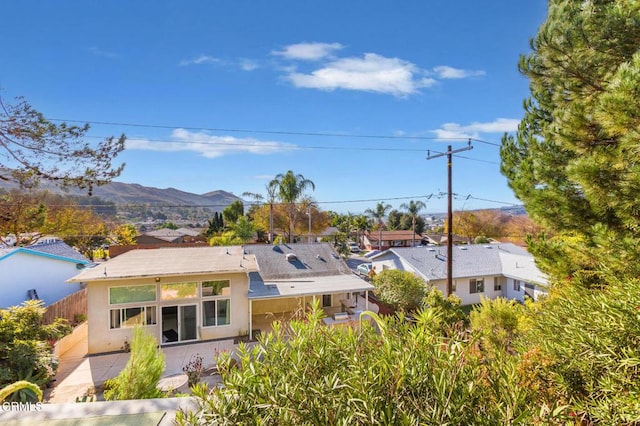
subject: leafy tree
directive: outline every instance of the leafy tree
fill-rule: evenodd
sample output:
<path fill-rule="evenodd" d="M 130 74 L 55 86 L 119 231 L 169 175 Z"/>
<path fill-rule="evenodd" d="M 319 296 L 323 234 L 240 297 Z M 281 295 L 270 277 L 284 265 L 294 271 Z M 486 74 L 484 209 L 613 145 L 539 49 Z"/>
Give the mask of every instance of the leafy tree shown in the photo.
<path fill-rule="evenodd" d="M 106 400 L 150 399 L 165 396 L 157 387 L 165 367 L 165 357 L 156 340 L 152 335 L 147 333 L 142 327 L 136 326 L 133 330 L 130 357 L 123 370 L 114 378 L 106 381 L 104 396 Z"/>
<path fill-rule="evenodd" d="M 394 209 L 389 212 L 387 216 L 386 225 L 389 230 L 398 230 L 402 229 L 401 221 L 403 216 L 401 212 L 396 209 Z"/>
<path fill-rule="evenodd" d="M 373 276 L 372 284 L 374 285 L 377 297 L 383 302 L 393 307 L 398 310 L 406 312 L 411 312 L 421 307 L 426 293 L 426 287 L 424 281 L 410 272 L 396 269 L 387 269 Z"/>
<path fill-rule="evenodd" d="M 209 240 L 209 244 L 212 246 L 225 246 L 240 245 L 244 243 L 242 239 L 237 236 L 234 231 L 226 231 L 220 235 L 211 237 Z"/>
<path fill-rule="evenodd" d="M 207 229 L 205 230 L 204 235 L 208 238 L 212 237 L 218 233 L 222 230 L 221 219 L 218 212 L 216 210 L 213 217 L 207 221 L 208 225 Z"/>
<path fill-rule="evenodd" d="M 296 175 L 290 170 L 283 174 L 279 174 L 269 183 L 269 187 L 273 188 L 278 199 L 285 204 L 285 210 L 288 217 L 289 241 L 291 244 L 294 240 L 296 220 L 296 214 L 298 211 L 298 202 L 304 195 L 305 190 L 310 187 L 315 191 L 315 184 L 310 180 L 306 178 L 301 174 Z"/>
<path fill-rule="evenodd" d="M 222 211 L 222 216 L 224 221 L 228 227 L 232 227 L 235 222 L 242 216 L 244 215 L 244 204 L 239 200 L 235 200 L 228 206 Z"/>
<path fill-rule="evenodd" d="M 113 167 L 111 162 L 125 147 L 125 135 L 117 139 L 110 137 L 94 146 L 82 140 L 90 126 L 70 126 L 65 123 L 55 124 L 45 118 L 43 114 L 34 109 L 25 99 L 18 97 L 13 104 L 6 104 L 0 97 L 0 149 L 4 152 L 0 157 L 4 159 L 0 164 L 0 179 L 16 181 L 25 187 L 35 184 L 40 180 L 46 180 L 64 186 L 72 186 L 87 189 L 90 195 L 93 187 L 108 183 L 122 172 L 124 165 Z"/>
<path fill-rule="evenodd" d="M 66 206 L 59 208 L 54 206 L 50 210 L 43 228 L 46 233 L 55 234 L 59 236 L 69 245 L 74 247 L 81 253 L 88 258 L 93 260 L 94 256 L 93 253 L 94 249 L 108 242 L 108 237 L 109 231 L 104 221 L 89 209 L 81 209 L 76 207 Z"/>
<path fill-rule="evenodd" d="M 167 222 L 164 222 L 158 226 L 158 229 L 166 229 L 175 230 L 179 228 L 175 223 L 169 221 L 165 221 Z"/>
<path fill-rule="evenodd" d="M 240 244 L 245 244 L 253 238 L 255 234 L 255 227 L 251 221 L 245 216 L 241 216 L 232 226 L 232 230 L 235 236 L 243 242 Z"/>
<path fill-rule="evenodd" d="M 52 342 L 61 338 L 70 333 L 71 327 L 65 319 L 56 319 L 53 324 L 46 325 L 41 322 L 46 310 L 43 306 L 43 302 L 29 300 L 19 306 L 15 306 L 0 310 L 0 387 L 22 380 L 26 380 L 41 387 L 49 383 L 55 374 L 58 364 L 53 354 Z M 33 392 L 27 390 L 14 395 L 11 397 L 34 401 L 36 396 Z"/>
<path fill-rule="evenodd" d="M 638 129 L 640 105 L 640 26 L 638 22 L 640 3 L 632 0 L 610 1 L 592 1 L 550 0 L 547 19 L 531 43 L 532 53 L 521 58 L 518 69 L 530 79 L 531 98 L 525 102 L 525 114 L 515 137 L 504 135 L 501 151 L 502 162 L 501 169 L 518 198 L 523 201 L 530 216 L 537 222 L 560 234 L 580 235 L 583 243 L 575 247 L 556 245 L 552 247 L 533 241 L 531 248 L 537 257 L 552 260 L 560 250 L 563 257 L 570 260 L 563 271 L 552 271 L 557 278 L 570 276 L 586 285 L 595 285 L 608 276 L 638 276 L 640 272 L 640 252 L 636 249 L 640 243 L 640 209 L 637 202 L 640 191 L 640 164 L 637 159 L 640 134 Z M 625 259 L 621 262 L 581 263 L 580 258 L 584 252 L 594 259 L 610 258 L 611 252 Z"/>
<path fill-rule="evenodd" d="M 412 200 L 408 203 L 403 203 L 399 208 L 405 209 L 411 217 L 412 221 L 412 228 L 413 232 L 412 239 L 412 247 L 415 246 L 416 221 L 419 216 L 420 211 L 426 208 L 426 204 L 420 200 L 416 201 Z"/>
<path fill-rule="evenodd" d="M 116 227 L 114 231 L 115 243 L 118 245 L 134 245 L 136 242 L 137 231 L 134 225 L 130 224 L 123 224 Z"/>
<path fill-rule="evenodd" d="M 378 249 L 381 250 L 382 244 L 382 230 L 384 227 L 384 219 L 387 214 L 392 207 L 390 204 L 386 204 L 383 202 L 379 202 L 374 209 L 367 208 L 364 213 L 368 215 L 377 222 L 379 234 L 378 245 Z"/>
<path fill-rule="evenodd" d="M 7 244 L 6 236 L 11 235 L 16 238 L 15 245 L 28 245 L 37 241 L 41 235 L 39 231 L 42 227 L 46 218 L 47 208 L 40 196 L 33 193 L 16 190 L 12 190 L 0 195 L 0 242 Z"/>

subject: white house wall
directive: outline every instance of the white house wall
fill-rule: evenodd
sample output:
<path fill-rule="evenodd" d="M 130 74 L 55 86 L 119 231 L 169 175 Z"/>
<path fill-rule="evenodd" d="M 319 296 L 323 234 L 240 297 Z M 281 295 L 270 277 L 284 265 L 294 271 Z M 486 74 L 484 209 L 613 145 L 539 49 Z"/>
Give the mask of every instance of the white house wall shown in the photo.
<path fill-rule="evenodd" d="M 453 281 L 455 289 L 454 294 L 460 298 L 462 306 L 471 305 L 480 303 L 482 298 L 495 299 L 499 297 L 503 297 L 505 289 L 504 277 L 496 276 L 501 284 L 501 290 L 494 290 L 494 276 L 481 276 L 479 277 L 472 277 L 476 279 L 484 279 L 484 291 L 480 293 L 470 293 L 470 282 L 471 278 L 464 278 L 454 279 Z M 430 281 L 429 284 L 439 289 L 444 294 L 446 294 L 446 280 L 438 280 L 436 281 Z"/>
<path fill-rule="evenodd" d="M 0 307 L 6 307 L 18 305 L 28 299 L 28 290 L 35 289 L 40 299 L 44 301 L 45 305 L 49 305 L 81 289 L 81 285 L 77 283 L 70 284 L 64 282 L 78 273 L 76 263 L 48 257 L 19 252 L 0 260 Z"/>
<path fill-rule="evenodd" d="M 162 342 L 162 318 L 161 311 L 163 306 L 196 305 L 197 332 L 198 340 L 205 340 L 221 338 L 230 338 L 247 333 L 249 328 L 248 280 L 247 274 L 236 274 L 222 275 L 215 275 L 162 277 L 159 285 L 154 278 L 98 281 L 89 282 L 87 296 L 89 330 L 88 343 L 88 354 L 118 351 L 123 349 L 125 338 L 130 342 L 132 334 L 132 328 L 126 328 L 110 329 L 110 309 L 128 306 L 156 306 L 156 325 L 143 326 L 147 331 L 155 337 L 158 342 Z M 221 326 L 203 327 L 202 310 L 202 301 L 212 299 L 200 297 L 184 299 L 160 300 L 160 283 L 196 282 L 228 279 L 230 283 L 230 324 Z M 109 288 L 117 286 L 150 285 L 156 284 L 156 301 L 113 305 L 109 304 Z"/>
<path fill-rule="evenodd" d="M 524 281 L 519 281 L 520 285 L 519 286 L 519 290 L 516 290 L 515 287 L 516 280 L 512 278 L 506 278 L 506 297 L 509 299 L 517 300 L 524 303 Z"/>

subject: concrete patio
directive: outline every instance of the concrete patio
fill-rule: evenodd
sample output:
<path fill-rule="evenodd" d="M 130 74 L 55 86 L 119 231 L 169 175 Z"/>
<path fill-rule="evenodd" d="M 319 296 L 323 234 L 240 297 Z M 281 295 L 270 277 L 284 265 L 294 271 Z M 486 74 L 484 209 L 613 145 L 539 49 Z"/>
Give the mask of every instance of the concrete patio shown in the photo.
<path fill-rule="evenodd" d="M 118 375 L 127 363 L 130 353 L 123 352 L 91 356 L 87 355 L 87 343 L 84 339 L 59 357 L 59 367 L 52 387 L 46 390 L 44 394 L 44 403 L 70 403 L 75 402 L 77 397 L 82 398 L 90 389 L 94 390 L 102 385 L 105 381 Z M 195 356 L 199 355 L 203 357 L 203 363 L 205 370 L 215 365 L 214 360 L 214 353 L 233 351 L 236 346 L 232 340 L 218 340 L 162 347 L 162 351 L 165 355 L 165 369 L 160 384 L 165 390 L 169 388 L 184 392 L 188 390 L 186 383 L 186 376 L 181 369 Z"/>

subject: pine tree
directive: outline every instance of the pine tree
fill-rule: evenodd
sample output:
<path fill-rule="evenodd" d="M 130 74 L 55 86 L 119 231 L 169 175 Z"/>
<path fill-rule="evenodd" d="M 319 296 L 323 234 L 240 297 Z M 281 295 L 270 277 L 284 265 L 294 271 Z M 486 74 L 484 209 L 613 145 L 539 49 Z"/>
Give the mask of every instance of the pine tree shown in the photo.
<path fill-rule="evenodd" d="M 515 137 L 504 136 L 501 150 L 502 164 L 501 169 L 518 198 L 524 202 L 529 214 L 534 220 L 547 226 L 557 236 L 532 242 L 531 248 L 545 270 L 557 278 L 569 276 L 589 286 L 607 277 L 636 276 L 640 273 L 640 255 L 637 250 L 640 240 L 640 143 L 640 4 L 636 0 L 596 1 L 550 0 L 547 19 L 531 43 L 532 53 L 521 58 L 518 69 L 530 79 L 531 98 L 524 102 L 525 114 Z"/>

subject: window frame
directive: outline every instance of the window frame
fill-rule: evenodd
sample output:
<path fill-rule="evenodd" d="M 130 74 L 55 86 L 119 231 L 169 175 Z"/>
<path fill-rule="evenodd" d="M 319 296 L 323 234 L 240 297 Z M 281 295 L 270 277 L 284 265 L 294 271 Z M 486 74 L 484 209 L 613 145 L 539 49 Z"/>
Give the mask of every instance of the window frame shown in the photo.
<path fill-rule="evenodd" d="M 484 293 L 485 286 L 485 282 L 484 278 L 474 278 L 469 280 L 469 294 L 475 294 Z"/>
<path fill-rule="evenodd" d="M 140 285 L 134 285 L 116 286 L 112 286 L 108 287 L 107 293 L 108 303 L 109 306 L 128 305 L 132 305 L 134 304 L 139 305 L 143 305 L 151 303 L 154 303 L 158 301 L 158 286 L 155 284 L 144 284 Z M 152 300 L 135 301 L 129 302 L 112 302 L 111 295 L 111 289 L 122 288 L 145 287 L 154 287 L 154 299 Z"/>
<path fill-rule="evenodd" d="M 138 325 L 145 327 L 158 326 L 158 316 L 157 314 L 158 310 L 157 305 L 136 305 L 126 304 L 125 306 L 115 307 L 111 307 L 108 311 L 109 330 L 115 330 L 132 328 Z M 127 324 L 124 318 L 124 311 L 131 309 L 141 309 L 141 315 L 143 319 L 143 323 L 133 323 Z M 118 327 L 113 327 L 113 318 L 112 316 L 114 311 L 118 311 Z M 154 322 L 148 322 L 149 316 L 149 309 L 155 310 L 152 320 Z"/>
<path fill-rule="evenodd" d="M 328 308 L 333 306 L 333 295 L 331 294 L 322 294 L 321 297 L 321 307 L 324 308 Z M 325 297 L 329 297 L 329 304 L 327 305 L 325 305 Z"/>
<path fill-rule="evenodd" d="M 222 279 L 220 280 L 204 280 L 200 282 L 199 289 L 199 293 L 201 298 L 224 297 L 231 298 L 231 280 L 227 279 Z M 225 293 L 206 295 L 204 294 L 205 284 L 208 283 L 219 283 L 221 282 L 226 282 L 227 286 L 221 288 L 222 290 L 228 288 L 228 294 L 223 294 Z"/>
<path fill-rule="evenodd" d="M 502 284 L 499 279 L 499 277 L 494 277 L 494 291 L 502 291 Z"/>
<path fill-rule="evenodd" d="M 210 297 L 201 301 L 202 317 L 202 328 L 221 327 L 230 326 L 232 322 L 231 311 L 231 297 L 222 297 L 212 298 Z M 219 320 L 220 316 L 218 315 L 219 311 L 219 302 L 226 301 L 227 305 L 227 312 L 228 322 L 225 324 L 219 324 Z M 206 314 L 207 310 L 204 308 L 206 303 L 213 303 L 213 313 L 214 311 L 215 324 L 206 324 Z"/>

